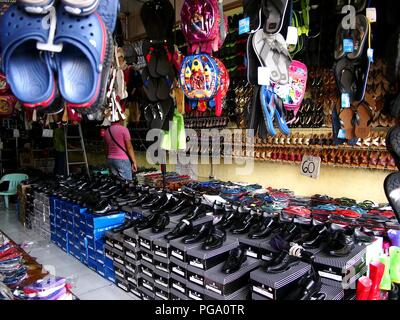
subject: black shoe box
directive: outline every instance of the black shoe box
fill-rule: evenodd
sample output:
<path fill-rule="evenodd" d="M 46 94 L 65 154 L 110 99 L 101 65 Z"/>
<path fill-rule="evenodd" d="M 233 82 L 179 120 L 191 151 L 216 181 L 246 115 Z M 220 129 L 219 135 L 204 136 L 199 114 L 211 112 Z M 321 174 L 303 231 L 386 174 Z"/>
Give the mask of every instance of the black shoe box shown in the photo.
<path fill-rule="evenodd" d="M 125 261 L 125 252 L 119 250 L 115 248 L 112 249 L 113 255 L 113 261 L 118 263 L 124 265 Z"/>
<path fill-rule="evenodd" d="M 247 300 L 247 299 L 249 292 L 249 286 L 247 285 L 228 295 L 224 296 L 222 296 L 212 291 L 205 289 L 205 300 L 219 300 L 230 301 L 235 300 L 242 301 Z"/>
<path fill-rule="evenodd" d="M 268 262 L 272 260 L 275 256 L 281 252 L 282 251 L 277 250 L 270 245 L 270 240 L 272 236 L 260 244 L 260 259 L 266 262 Z M 314 255 L 322 251 L 321 247 L 316 249 L 311 249 L 305 250 L 312 253 L 314 254 Z"/>
<path fill-rule="evenodd" d="M 163 239 L 158 239 L 153 242 L 153 252 L 154 256 L 157 256 L 163 258 L 169 258 L 170 254 L 170 245 L 168 241 L 166 239 L 162 238 Z"/>
<path fill-rule="evenodd" d="M 125 257 L 129 257 L 131 259 L 135 260 L 139 260 L 141 259 L 140 252 L 139 248 L 134 249 L 130 249 L 125 246 Z"/>
<path fill-rule="evenodd" d="M 139 289 L 138 286 L 139 285 L 136 285 L 129 283 L 129 289 L 130 293 L 131 293 L 137 297 L 141 299 L 142 299 L 142 294 Z"/>
<path fill-rule="evenodd" d="M 138 243 L 140 247 L 148 250 L 153 251 L 153 242 L 158 239 L 164 239 L 164 236 L 167 234 L 175 227 L 176 223 L 172 222 L 165 228 L 166 229 L 162 232 L 158 233 L 153 233 L 152 228 L 141 230 L 138 233 Z"/>
<path fill-rule="evenodd" d="M 134 228 L 130 228 L 123 231 L 123 237 L 124 247 L 131 250 L 136 250 L 134 249 L 138 247 L 138 235 Z"/>
<path fill-rule="evenodd" d="M 121 251 L 123 251 L 124 235 L 121 233 L 123 232 L 118 233 L 114 233 L 109 231 L 107 231 L 105 235 L 105 243 Z"/>
<path fill-rule="evenodd" d="M 141 261 L 139 260 L 135 260 L 131 258 L 128 256 L 126 256 L 125 259 L 125 267 L 126 271 L 128 271 L 132 273 L 138 273 L 139 271 L 139 266 L 141 265 Z"/>
<path fill-rule="evenodd" d="M 325 299 L 323 300 L 343 300 L 344 296 L 344 290 L 340 288 L 331 286 L 323 283 L 319 293 L 325 294 Z M 316 300 L 315 295 L 312 298 L 311 296 L 311 300 Z"/>
<path fill-rule="evenodd" d="M 241 245 L 245 248 L 247 256 L 252 258 L 259 259 L 261 258 L 261 244 L 265 241 L 260 239 L 254 240 L 256 239 L 251 239 L 248 237 L 248 233 L 243 235 L 230 235 L 229 237 L 233 238 L 236 237 Z"/>
<path fill-rule="evenodd" d="M 258 294 L 254 292 L 252 292 L 251 295 L 251 300 L 256 301 L 264 301 L 266 300 L 271 301 L 271 300 L 262 295 Z"/>
<path fill-rule="evenodd" d="M 355 289 L 357 279 L 366 274 L 367 273 L 366 256 L 366 246 L 356 246 L 347 257 L 334 257 L 322 251 L 316 254 L 314 264 L 315 268 L 321 277 L 328 280 L 328 284 L 334 286 L 344 289 Z"/>
<path fill-rule="evenodd" d="M 206 290 L 214 293 L 222 299 L 226 296 L 228 296 L 248 285 L 250 277 L 250 273 L 254 270 L 258 268 L 260 264 L 260 260 L 251 258 L 248 257 L 246 261 L 242 265 L 239 270 L 235 272 L 228 275 L 224 272 L 222 270 L 224 263 L 222 263 L 206 271 L 204 275 L 205 277 L 204 285 Z"/>
<path fill-rule="evenodd" d="M 142 248 L 141 247 L 141 251 L 139 255 L 140 257 L 140 259 L 152 264 L 153 262 L 153 252 L 149 250 Z"/>
<path fill-rule="evenodd" d="M 171 297 L 170 292 L 170 288 L 166 288 L 156 283 L 155 284 L 154 292 L 155 294 L 155 300 L 170 300 Z"/>
<path fill-rule="evenodd" d="M 184 295 L 186 295 L 187 291 L 187 283 L 188 281 L 184 278 L 174 273 L 171 273 L 171 280 L 170 278 L 171 284 L 171 288 L 174 289 Z"/>
<path fill-rule="evenodd" d="M 137 287 L 138 285 L 138 274 L 125 269 L 125 278 L 129 283 L 129 284 L 134 286 Z"/>
<path fill-rule="evenodd" d="M 286 296 L 292 289 L 296 287 L 298 282 L 301 278 L 305 274 L 310 271 L 311 267 L 310 265 L 302 262 L 295 265 L 290 267 L 287 271 L 276 274 L 267 273 L 260 268 L 250 273 L 250 283 L 252 292 L 256 293 L 265 297 L 270 300 L 280 300 Z"/>
<path fill-rule="evenodd" d="M 145 287 L 141 286 L 139 286 L 139 291 L 141 292 L 142 300 L 154 300 L 155 298 L 154 292 L 149 290 Z"/>
<path fill-rule="evenodd" d="M 171 274 L 170 261 L 171 260 L 154 255 L 153 257 L 154 263 L 153 261 L 155 270 L 157 270 L 164 273 L 165 274 Z"/>
<path fill-rule="evenodd" d="M 202 244 L 203 243 L 185 244 L 183 243 L 181 238 L 180 238 L 170 241 L 170 255 L 171 259 L 173 257 L 181 261 L 186 262 L 187 262 L 187 251 L 194 248 L 200 248 Z"/>
<path fill-rule="evenodd" d="M 139 266 L 140 273 L 149 277 L 152 279 L 153 279 L 154 273 L 154 268 L 153 264 L 150 263 L 146 261 L 142 260 L 141 263 L 140 268 Z"/>
<path fill-rule="evenodd" d="M 192 300 L 197 300 L 202 301 L 200 300 L 205 300 L 205 289 L 202 287 L 189 281 L 187 283 L 187 296 Z"/>
<path fill-rule="evenodd" d="M 128 281 L 123 278 L 120 277 L 116 275 L 115 280 L 115 282 L 116 286 L 117 286 L 126 292 L 128 292 L 130 291 L 130 287 Z"/>
<path fill-rule="evenodd" d="M 229 251 L 237 247 L 239 244 L 237 239 L 229 239 L 228 237 L 224 244 L 220 247 L 216 249 L 212 250 L 204 250 L 199 247 L 192 248 L 187 251 L 187 258 L 189 265 L 196 267 L 203 270 L 207 270 L 211 268 L 224 261 L 229 255 Z"/>
<path fill-rule="evenodd" d="M 126 273 L 126 269 L 125 266 L 115 261 L 113 263 L 114 267 L 114 271 L 115 275 L 126 280 L 125 273 Z"/>
<path fill-rule="evenodd" d="M 138 277 L 139 288 L 145 288 L 148 290 L 152 292 L 154 292 L 154 282 L 152 278 L 147 276 L 147 275 L 140 273 L 139 272 Z"/>
<path fill-rule="evenodd" d="M 155 284 L 158 285 L 166 290 L 170 288 L 171 284 L 171 280 L 170 274 L 165 273 L 165 272 L 154 269 L 153 275 L 154 281 Z"/>
<path fill-rule="evenodd" d="M 180 291 L 176 290 L 173 288 L 171 288 L 170 291 L 170 300 L 182 300 L 187 301 L 185 300 L 190 300 L 186 295 L 181 293 Z"/>
<path fill-rule="evenodd" d="M 195 267 L 188 265 L 187 268 L 187 277 L 188 282 L 190 282 L 200 286 L 203 287 L 205 286 L 205 271 Z"/>
<path fill-rule="evenodd" d="M 172 257 L 170 258 L 171 270 L 171 274 L 177 274 L 177 275 L 186 279 L 187 277 L 187 273 L 188 263 L 175 258 L 176 257 Z"/>
<path fill-rule="evenodd" d="M 104 251 L 105 257 L 110 258 L 108 259 L 114 260 L 114 256 L 113 247 L 112 248 L 109 244 L 105 244 L 104 247 Z"/>

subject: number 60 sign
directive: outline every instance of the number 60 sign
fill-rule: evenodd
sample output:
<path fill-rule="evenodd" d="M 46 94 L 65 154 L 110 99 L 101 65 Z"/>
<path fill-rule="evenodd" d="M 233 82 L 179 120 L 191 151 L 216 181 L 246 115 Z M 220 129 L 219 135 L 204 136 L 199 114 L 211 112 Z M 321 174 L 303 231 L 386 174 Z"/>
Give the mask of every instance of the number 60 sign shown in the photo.
<path fill-rule="evenodd" d="M 307 156 L 303 156 L 301 165 L 300 167 L 301 171 L 301 175 L 313 178 L 315 179 L 319 177 L 320 173 L 321 158 L 319 157 Z"/>

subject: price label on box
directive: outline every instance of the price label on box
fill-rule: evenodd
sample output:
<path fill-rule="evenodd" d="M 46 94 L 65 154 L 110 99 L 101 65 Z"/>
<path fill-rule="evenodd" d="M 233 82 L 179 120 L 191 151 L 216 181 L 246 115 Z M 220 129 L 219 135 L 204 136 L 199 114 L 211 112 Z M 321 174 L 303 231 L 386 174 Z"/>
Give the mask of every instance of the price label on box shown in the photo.
<path fill-rule="evenodd" d="M 301 175 L 316 179 L 319 177 L 320 173 L 321 158 L 319 157 L 307 156 L 303 156 L 302 162 L 301 165 Z"/>
<path fill-rule="evenodd" d="M 239 35 L 241 35 L 250 32 L 250 17 L 246 17 L 246 18 L 239 20 Z"/>

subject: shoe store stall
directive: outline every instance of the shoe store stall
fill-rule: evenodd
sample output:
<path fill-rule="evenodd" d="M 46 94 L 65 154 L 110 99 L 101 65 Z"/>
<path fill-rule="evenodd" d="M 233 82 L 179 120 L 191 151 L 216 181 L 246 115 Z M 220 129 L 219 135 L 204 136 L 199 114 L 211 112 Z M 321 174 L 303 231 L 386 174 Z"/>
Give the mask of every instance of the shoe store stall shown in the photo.
<path fill-rule="evenodd" d="M 399 130 L 399 67 L 397 5 L 394 1 L 282 0 L 146 0 L 50 1 L 20 0 L 1 5 L 0 30 L 0 133 L 0 196 L 4 197 L 6 210 L 0 209 L 0 300 L 72 300 L 76 299 L 233 301 L 278 300 L 399 300 L 400 279 Z M 42 264 L 40 275 L 29 275 Z"/>

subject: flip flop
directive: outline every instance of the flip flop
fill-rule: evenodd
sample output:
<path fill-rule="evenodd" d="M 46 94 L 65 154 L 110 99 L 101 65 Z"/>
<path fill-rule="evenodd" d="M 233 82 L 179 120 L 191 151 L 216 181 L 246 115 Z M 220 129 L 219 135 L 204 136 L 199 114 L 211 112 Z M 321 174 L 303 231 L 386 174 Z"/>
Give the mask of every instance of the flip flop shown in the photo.
<path fill-rule="evenodd" d="M 150 76 L 148 68 L 144 68 L 142 72 L 143 88 L 146 95 L 150 102 L 156 102 L 160 99 L 157 98 L 158 82 L 158 79 L 155 79 Z"/>
<path fill-rule="evenodd" d="M 59 87 L 62 97 L 67 101 L 67 105 L 74 108 L 88 108 L 97 101 L 102 89 L 102 80 L 103 76 L 108 76 L 110 67 L 111 59 L 107 60 L 111 55 L 113 44 L 109 42 L 109 33 L 100 15 L 95 13 L 83 19 L 69 15 L 65 10 L 59 9 L 57 13 L 57 29 L 55 39 L 55 44 L 64 43 L 63 51 L 55 56 L 55 61 L 58 72 Z"/>
<path fill-rule="evenodd" d="M 163 77 L 168 75 L 171 74 L 172 67 L 172 63 L 171 61 L 172 57 L 168 50 L 168 48 L 163 46 L 164 45 L 159 45 L 156 50 L 157 50 L 158 54 L 157 53 L 158 59 L 156 68 L 156 72 L 158 75 Z"/>
<path fill-rule="evenodd" d="M 266 17 L 266 21 L 263 28 L 266 33 L 271 34 L 276 34 L 280 32 L 282 28 L 284 22 L 284 18 L 286 14 L 286 10 L 288 9 L 288 0 L 262 0 L 262 7 L 264 14 Z"/>
<path fill-rule="evenodd" d="M 254 50 L 261 66 L 270 68 L 271 75 L 270 77 L 272 82 L 278 82 L 281 78 L 278 66 L 277 65 L 278 58 L 276 56 L 274 59 L 274 55 L 278 55 L 272 48 L 274 37 L 266 35 L 262 29 L 259 29 L 253 36 L 252 42 Z"/>
<path fill-rule="evenodd" d="M 61 3 L 65 11 L 72 15 L 81 16 L 86 16 L 91 14 L 95 12 L 98 7 L 100 2 L 102 1 L 98 0 L 61 0 Z"/>
<path fill-rule="evenodd" d="M 399 223 L 400 223 L 400 172 L 395 172 L 387 176 L 384 182 L 384 186 L 385 194 L 389 202 L 389 203 L 393 210 Z"/>
<path fill-rule="evenodd" d="M 261 1 L 259 0 L 243 0 L 243 9 L 244 17 L 246 17 L 250 18 L 250 29 L 254 32 L 260 29 L 263 25 L 265 20 L 265 16 L 262 14 L 262 10 Z"/>
<path fill-rule="evenodd" d="M 267 130 L 270 135 L 274 136 L 276 135 L 276 131 L 273 125 L 273 121 L 275 113 L 274 102 L 272 91 L 271 93 L 266 86 L 261 86 L 260 96 L 263 115 L 265 123 Z"/>
<path fill-rule="evenodd" d="M 163 77 L 159 77 L 161 78 L 157 79 L 157 90 L 156 92 L 157 100 L 165 100 L 169 97 L 171 90 L 172 82 L 168 79 Z"/>
<path fill-rule="evenodd" d="M 278 127 L 283 134 L 286 135 L 290 135 L 290 130 L 284 118 L 284 113 L 283 102 L 274 92 L 272 100 L 273 98 L 275 101 L 275 110 L 274 117 Z"/>
<path fill-rule="evenodd" d="M 53 72 L 51 69 L 50 53 L 46 52 L 40 52 L 36 47 L 37 42 L 47 43 L 49 30 L 47 28 L 46 17 L 40 18 L 28 14 L 17 5 L 11 5 L 1 18 L 0 25 L 2 32 L 0 39 L 0 46 L 2 49 L 2 68 L 13 93 L 22 103 L 25 107 L 32 108 L 39 106 L 47 106 L 51 104 L 55 98 L 56 86 Z"/>
<path fill-rule="evenodd" d="M 159 53 L 156 49 L 153 44 L 148 41 L 144 40 L 146 41 L 143 41 L 143 53 L 145 57 L 150 76 L 154 78 L 159 78 L 160 76 L 157 71 L 157 66 L 159 58 Z"/>
<path fill-rule="evenodd" d="M 350 94 L 350 102 L 354 101 L 354 98 L 357 91 L 356 77 L 355 72 L 356 72 L 355 67 L 356 64 L 351 62 L 351 61 L 344 57 L 336 63 L 334 67 L 335 77 L 338 89 L 339 89 L 340 93 L 346 93 Z"/>
<path fill-rule="evenodd" d="M 118 15 L 120 8 L 120 1 L 118 0 L 98 0 L 99 4 L 97 8 L 97 12 L 101 17 L 109 32 L 112 33 L 115 31 Z"/>
<path fill-rule="evenodd" d="M 364 49 L 368 38 L 369 28 L 369 23 L 367 18 L 363 15 L 357 15 L 356 18 L 356 29 L 352 31 L 352 35 L 354 46 L 354 50 L 352 53 L 348 53 L 347 56 L 349 59 L 353 60 L 357 59 L 364 53 Z"/>
<path fill-rule="evenodd" d="M 345 108 L 340 112 L 339 117 L 342 123 L 342 128 L 345 130 L 346 134 L 346 139 L 351 139 L 354 137 L 353 132 L 354 128 L 353 124 L 354 112 L 352 108 Z"/>
<path fill-rule="evenodd" d="M 258 58 L 253 46 L 253 40 L 254 34 L 250 34 L 247 41 L 247 80 L 250 84 L 257 85 L 258 85 L 258 67 L 261 66 Z"/>
<path fill-rule="evenodd" d="M 369 107 L 362 103 L 358 106 L 356 113 L 355 132 L 356 137 L 363 139 L 367 138 L 369 136 L 371 129 L 370 124 L 373 117 Z"/>

